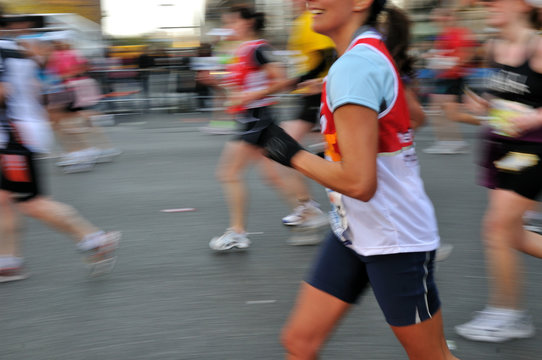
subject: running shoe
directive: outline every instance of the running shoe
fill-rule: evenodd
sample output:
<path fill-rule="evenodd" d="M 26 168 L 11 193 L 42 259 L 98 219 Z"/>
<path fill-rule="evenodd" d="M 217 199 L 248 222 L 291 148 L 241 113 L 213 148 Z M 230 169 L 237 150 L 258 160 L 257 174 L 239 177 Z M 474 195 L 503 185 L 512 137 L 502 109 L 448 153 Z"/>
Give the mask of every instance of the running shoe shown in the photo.
<path fill-rule="evenodd" d="M 443 154 L 447 155 L 456 154 L 464 154 L 468 153 L 468 146 L 466 142 L 462 141 L 436 141 L 433 145 L 429 147 L 424 149 L 423 152 L 429 154 Z"/>
<path fill-rule="evenodd" d="M 315 202 L 311 201 L 302 203 L 293 210 L 293 212 L 282 219 L 283 224 L 287 226 L 297 226 L 311 228 L 316 228 L 321 227 L 327 225 L 329 221 L 326 215 L 320 209 Z"/>
<path fill-rule="evenodd" d="M 91 235 L 80 242 L 77 246 L 80 251 L 84 253 L 88 267 L 90 276 L 97 276 L 106 274 L 111 272 L 116 262 L 116 252 L 119 246 L 121 237 L 121 233 L 117 231 L 103 233 L 102 232 Z"/>
<path fill-rule="evenodd" d="M 115 159 L 114 158 L 122 154 L 122 151 L 116 148 L 110 148 L 106 149 L 103 149 L 98 151 L 96 158 L 96 163 L 104 163 L 111 162 Z"/>
<path fill-rule="evenodd" d="M 249 247 L 251 243 L 249 239 L 247 238 L 246 233 L 238 233 L 231 229 L 227 229 L 225 233 L 218 237 L 214 237 L 209 243 L 210 248 L 216 251 L 224 251 L 232 249 L 245 249 Z"/>
<path fill-rule="evenodd" d="M 97 157 L 98 150 L 94 148 L 91 148 L 83 150 L 69 153 L 63 156 L 56 164 L 58 166 L 63 168 L 65 173 L 73 173 L 89 171 L 93 169 L 95 165 Z"/>
<path fill-rule="evenodd" d="M 12 267 L 0 268 L 0 283 L 22 280 L 23 280 L 29 277 L 28 273 L 25 271 L 23 266 L 19 266 L 17 267 Z"/>
<path fill-rule="evenodd" d="M 456 326 L 455 329 L 458 334 L 470 340 L 496 343 L 514 339 L 527 338 L 534 336 L 535 332 L 534 326 L 530 317 L 526 311 L 519 311 L 486 307 L 485 309 L 476 313 L 472 320 L 464 324 Z"/>

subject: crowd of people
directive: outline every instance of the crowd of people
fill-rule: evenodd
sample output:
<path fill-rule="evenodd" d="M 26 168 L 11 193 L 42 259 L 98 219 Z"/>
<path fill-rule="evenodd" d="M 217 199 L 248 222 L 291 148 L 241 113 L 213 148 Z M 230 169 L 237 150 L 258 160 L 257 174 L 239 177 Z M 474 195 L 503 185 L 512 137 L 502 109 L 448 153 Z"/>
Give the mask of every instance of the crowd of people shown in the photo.
<path fill-rule="evenodd" d="M 410 359 L 455 359 L 444 337 L 441 303 L 434 276 L 440 241 L 433 204 L 425 192 L 415 148 L 415 131 L 427 118 L 417 94 L 415 62 L 409 51 L 410 23 L 407 14 L 383 0 L 293 0 L 296 18 L 287 48 L 300 56 L 294 76 L 289 77 L 269 42 L 262 39 L 266 16 L 248 7 L 235 7 L 223 13 L 224 27 L 230 30 L 230 40 L 236 44 L 224 78 L 205 75 L 205 83 L 225 97 L 226 110 L 239 125 L 237 134 L 225 146 L 216 172 L 228 204 L 229 228 L 208 243 L 213 251 L 245 250 L 252 244 L 246 232 L 247 187 L 243 176 L 250 164 L 259 163 L 264 177 L 291 203 L 292 211 L 281 220 L 289 228 L 316 230 L 331 227 L 301 288 L 295 306 L 283 330 L 282 341 L 289 359 L 314 359 L 348 309 L 371 287 L 386 320 Z M 458 334 L 470 340 L 496 342 L 534 336 L 534 325 L 521 300 L 520 252 L 542 258 L 542 229 L 526 225 L 526 218 L 535 213 L 542 189 L 542 40 L 538 32 L 542 20 L 536 3 L 530 0 L 485 0 L 488 26 L 494 29 L 494 36 L 483 44 L 485 66 L 492 69 L 484 89 L 472 92 L 464 81 L 476 46 L 469 31 L 457 25 L 453 9 L 438 9 L 432 16 L 443 27 L 426 59 L 437 75 L 428 106 L 437 142 L 425 151 L 431 154 L 461 154 L 468 150 L 457 129 L 460 121 L 481 126 L 480 183 L 489 189 L 488 204 L 482 228 L 490 287 L 489 303 L 471 321 L 454 327 Z M 20 280 L 26 277 L 17 237 L 17 210 L 72 235 L 78 249 L 90 253 L 94 263 L 110 259 L 119 242 L 120 232 L 104 232 L 79 216 L 74 209 L 44 196 L 34 158 L 48 150 L 54 129 L 68 154 L 64 160 L 97 150 L 74 129 L 91 128 L 89 109 L 98 97 L 82 90 L 95 86 L 86 75 L 86 63 L 57 39 L 41 39 L 25 32 L 30 26 L 22 21 L 5 24 L 11 38 L 0 43 L 2 58 L 3 134 L 1 191 L 0 281 Z M 300 99 L 300 113 L 293 119 L 277 119 L 273 109 L 277 94 L 292 90 Z M 325 187 L 332 206 L 329 219 L 323 214 L 304 180 L 308 177 Z M 309 152 L 299 143 L 318 123 L 326 146 L 323 155 Z M 114 149 L 103 134 L 105 145 L 94 158 L 113 156 Z M 37 83 L 48 89 L 43 103 Z"/>

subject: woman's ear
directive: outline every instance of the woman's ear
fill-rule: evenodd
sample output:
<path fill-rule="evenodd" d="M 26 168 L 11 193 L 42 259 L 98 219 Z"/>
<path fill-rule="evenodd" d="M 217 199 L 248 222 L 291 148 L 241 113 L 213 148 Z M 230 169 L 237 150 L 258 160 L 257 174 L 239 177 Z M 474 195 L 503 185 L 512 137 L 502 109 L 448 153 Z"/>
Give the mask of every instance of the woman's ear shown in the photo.
<path fill-rule="evenodd" d="M 354 5 L 353 10 L 357 12 L 361 12 L 367 10 L 371 6 L 374 1 L 375 0 L 354 0 Z"/>

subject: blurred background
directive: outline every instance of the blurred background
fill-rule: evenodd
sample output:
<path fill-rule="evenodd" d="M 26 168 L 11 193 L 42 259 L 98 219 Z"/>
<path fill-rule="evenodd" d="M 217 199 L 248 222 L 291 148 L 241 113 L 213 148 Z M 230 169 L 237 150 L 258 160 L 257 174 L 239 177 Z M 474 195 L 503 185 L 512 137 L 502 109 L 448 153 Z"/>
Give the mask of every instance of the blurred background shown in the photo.
<path fill-rule="evenodd" d="M 208 241 L 227 226 L 226 205 L 214 172 L 226 137 L 207 135 L 233 133 L 235 124 L 224 109 L 224 97 L 207 78 L 224 76 L 236 45 L 230 43 L 221 16 L 232 5 L 249 5 L 266 14 L 265 38 L 269 40 L 290 75 L 295 72 L 296 53 L 286 50 L 295 15 L 291 0 L 0 0 L 7 17 L 28 16 L 32 21 L 31 33 L 68 46 L 85 60 L 83 70 L 100 85 L 91 121 L 105 126 L 104 148 L 114 146 L 124 151 L 118 162 L 93 167 L 96 157 L 80 150 L 92 145 L 78 133 L 81 114 L 63 129 L 70 133 L 45 162 L 58 162 L 56 167 L 45 167 L 49 192 L 79 209 L 105 229 L 123 230 L 123 245 L 114 274 L 101 280 L 85 280 L 86 271 L 62 237 L 34 221 L 28 221 L 25 237 L 25 258 L 33 275 L 28 280 L 7 285 L 0 291 L 1 360 L 40 359 L 280 359 L 279 332 L 292 307 L 300 281 L 306 274 L 318 247 L 291 247 L 284 244 L 291 234 L 279 221 L 290 209 L 250 171 L 250 233 L 254 235 L 253 250 L 242 254 L 214 255 L 208 248 Z M 464 321 L 485 302 L 486 284 L 480 228 L 487 198 L 485 189 L 476 185 L 477 127 L 461 123 L 460 132 L 472 151 L 445 149 L 465 156 L 434 157 L 435 151 L 419 151 L 425 188 L 435 205 L 442 240 L 456 247 L 447 262 L 438 263 L 439 292 L 445 301 L 445 333 L 459 358 L 485 360 L 539 360 L 542 344 L 538 337 L 504 344 L 471 343 L 454 334 L 453 326 Z M 431 125 L 442 113 L 430 100 L 437 72 L 446 66 L 434 47 L 442 28 L 433 11 L 442 7 L 453 9 L 458 26 L 468 30 L 468 39 L 461 46 L 470 49 L 464 75 L 470 89 L 480 90 L 486 73 L 481 44 L 495 31 L 484 24 L 487 11 L 480 0 L 391 0 L 407 11 L 412 22 L 410 52 L 416 59 L 415 88 Z M 404 359 L 405 353 L 387 326 L 371 293 L 341 326 L 322 355 L 326 359 L 365 358 L 375 360 Z M 301 95 L 285 92 L 277 96 L 281 120 L 295 119 Z M 535 313 L 542 311 L 540 287 L 530 286 L 526 293 L 526 305 Z M 436 136 L 429 125 L 417 130 L 417 148 L 430 147 Z M 528 258 L 528 283 L 541 283 L 540 263 Z M 63 151 L 81 154 L 80 163 L 72 162 L 74 173 L 67 176 L 69 166 L 61 165 Z M 47 88 L 53 104 L 63 107 L 65 94 L 52 83 Z M 311 182 L 311 188 L 325 211 L 329 210 L 327 196 L 319 185 Z M 322 142 L 317 130 L 305 140 L 313 145 Z M 61 119 L 69 117 L 65 113 L 50 112 Z M 536 327 L 542 328 L 542 319 L 538 317 Z"/>
<path fill-rule="evenodd" d="M 228 34 L 221 23 L 221 15 L 226 8 L 239 4 L 253 6 L 266 14 L 266 25 L 264 37 L 271 42 L 288 68 L 292 70 L 293 52 L 284 51 L 295 15 L 292 9 L 292 0 L 149 0 L 134 2 L 123 0 L 19 0 L 1 2 L 7 15 L 33 14 L 36 32 L 60 32 L 73 48 L 89 60 L 90 72 L 100 83 L 104 97 L 101 102 L 101 110 L 106 113 L 124 114 L 128 112 L 161 111 L 175 112 L 212 111 L 222 108 L 213 98 L 212 88 L 198 82 L 197 70 L 223 71 L 230 51 L 222 45 Z M 440 7 L 450 7 L 457 10 L 460 23 L 471 30 L 477 41 L 482 41 L 488 32 L 484 24 L 484 11 L 479 1 L 471 0 L 391 0 L 394 4 L 407 10 L 412 20 L 412 38 L 411 51 L 419 60 L 417 65 L 420 70 L 425 70 L 424 54 L 432 48 L 432 42 L 439 30 L 431 16 L 431 10 Z M 431 78 L 431 72 L 419 71 L 421 100 L 431 85 L 423 81 Z M 478 72 L 472 71 L 472 78 L 476 80 Z M 287 104 L 289 96 L 283 96 Z"/>

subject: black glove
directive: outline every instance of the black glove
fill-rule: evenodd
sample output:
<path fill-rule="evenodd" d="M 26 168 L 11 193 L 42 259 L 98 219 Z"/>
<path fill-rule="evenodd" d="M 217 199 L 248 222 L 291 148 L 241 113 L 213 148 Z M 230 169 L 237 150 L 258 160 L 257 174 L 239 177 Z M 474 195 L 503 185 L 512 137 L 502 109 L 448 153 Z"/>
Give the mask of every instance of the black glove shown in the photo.
<path fill-rule="evenodd" d="M 273 122 L 262 131 L 257 144 L 263 148 L 267 157 L 285 166 L 292 167 L 291 160 L 293 156 L 303 149 L 301 145 L 289 135 L 280 127 Z"/>

